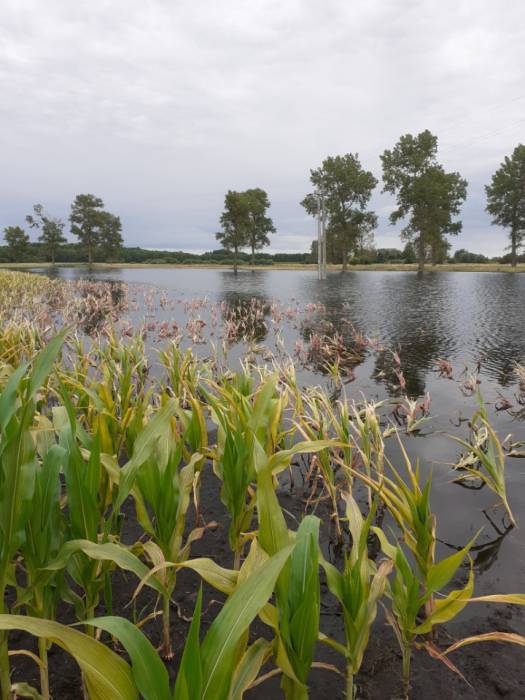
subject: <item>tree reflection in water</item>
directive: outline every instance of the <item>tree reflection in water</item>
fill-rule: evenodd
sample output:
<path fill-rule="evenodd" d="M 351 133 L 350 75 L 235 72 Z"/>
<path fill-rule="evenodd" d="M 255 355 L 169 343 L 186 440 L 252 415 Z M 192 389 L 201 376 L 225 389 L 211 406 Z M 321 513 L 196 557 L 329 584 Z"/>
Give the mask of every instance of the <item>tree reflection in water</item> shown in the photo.
<path fill-rule="evenodd" d="M 506 523 L 506 516 L 504 515 L 499 526 L 486 510 L 482 510 L 483 514 L 490 524 L 496 536 L 482 544 L 474 544 L 469 550 L 472 557 L 475 570 L 479 573 L 487 572 L 496 561 L 502 544 L 505 538 L 514 527 L 511 523 Z M 456 545 L 442 540 L 438 540 L 447 547 L 454 550 L 459 551 L 466 545 Z"/>

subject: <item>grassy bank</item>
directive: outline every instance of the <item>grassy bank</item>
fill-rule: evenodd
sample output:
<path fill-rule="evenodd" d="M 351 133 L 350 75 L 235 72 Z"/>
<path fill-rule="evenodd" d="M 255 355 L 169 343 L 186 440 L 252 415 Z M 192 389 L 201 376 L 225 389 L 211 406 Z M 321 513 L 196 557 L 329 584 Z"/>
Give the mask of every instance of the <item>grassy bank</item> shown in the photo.
<path fill-rule="evenodd" d="M 497 263 L 477 264 L 466 263 L 456 264 L 451 263 L 425 267 L 427 272 L 525 272 L 525 264 L 520 264 L 513 268 L 509 265 Z M 220 269 L 231 270 L 230 266 L 213 263 L 191 264 L 163 263 L 156 264 L 142 263 L 94 263 L 91 268 L 100 269 L 145 268 Z M 417 271 L 417 264 L 386 264 L 358 265 L 349 265 L 347 271 L 351 272 L 360 271 Z M 241 264 L 237 267 L 241 270 L 261 269 L 280 270 L 297 270 L 316 271 L 317 264 L 304 264 L 276 263 L 269 266 L 254 266 Z M 12 268 L 17 269 L 46 268 L 52 267 L 50 262 L 26 262 L 24 263 L 1 263 L 0 267 L 6 269 Z M 87 263 L 58 263 L 54 267 L 66 267 L 85 268 L 89 267 Z M 341 272 L 341 265 L 328 265 L 328 270 L 332 272 Z"/>

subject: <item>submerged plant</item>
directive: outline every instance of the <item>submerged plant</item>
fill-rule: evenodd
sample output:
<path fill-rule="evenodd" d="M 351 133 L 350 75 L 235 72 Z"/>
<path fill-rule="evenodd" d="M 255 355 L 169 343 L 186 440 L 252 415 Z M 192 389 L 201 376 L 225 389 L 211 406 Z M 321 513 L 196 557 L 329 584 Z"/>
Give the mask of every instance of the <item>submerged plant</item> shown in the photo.
<path fill-rule="evenodd" d="M 461 468 L 467 472 L 469 476 L 481 479 L 492 491 L 498 495 L 512 525 L 517 525 L 508 501 L 505 475 L 506 455 L 503 445 L 495 431 L 489 423 L 486 408 L 480 395 L 478 395 L 480 407 L 473 417 L 471 423 L 475 437 L 474 441 L 468 442 L 452 435 L 452 439 L 465 448 L 470 459 L 463 457 L 460 464 Z"/>

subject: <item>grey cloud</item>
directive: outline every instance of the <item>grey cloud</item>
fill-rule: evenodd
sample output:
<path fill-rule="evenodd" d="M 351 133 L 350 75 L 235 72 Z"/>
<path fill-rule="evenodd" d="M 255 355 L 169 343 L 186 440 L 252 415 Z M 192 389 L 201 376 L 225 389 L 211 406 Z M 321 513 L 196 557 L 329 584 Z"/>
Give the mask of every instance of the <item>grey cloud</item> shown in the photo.
<path fill-rule="evenodd" d="M 484 211 L 483 187 L 500 161 L 524 136 L 525 5 L 468 0 L 458 1 L 369 0 L 324 2 L 320 0 L 184 1 L 143 0 L 77 1 L 4 0 L 0 12 L 0 80 L 1 226 L 21 222 L 33 203 L 41 201 L 64 217 L 75 193 L 91 190 L 104 198 L 108 207 L 122 216 L 127 243 L 196 250 L 212 247 L 226 189 L 264 186 L 273 202 L 272 213 L 279 232 L 274 239 L 274 249 L 305 249 L 315 229 L 298 204 L 308 188 L 308 171 L 329 154 L 358 152 L 365 164 L 380 176 L 379 154 L 402 134 L 429 128 L 440 136 L 440 154 L 446 167 L 459 170 L 469 181 L 469 198 L 463 210 L 464 231 L 454 244 L 494 253 L 502 252 L 505 233 L 492 227 Z M 396 230 L 387 223 L 391 198 L 378 192 L 372 204 L 380 214 L 377 244 L 396 245 Z"/>

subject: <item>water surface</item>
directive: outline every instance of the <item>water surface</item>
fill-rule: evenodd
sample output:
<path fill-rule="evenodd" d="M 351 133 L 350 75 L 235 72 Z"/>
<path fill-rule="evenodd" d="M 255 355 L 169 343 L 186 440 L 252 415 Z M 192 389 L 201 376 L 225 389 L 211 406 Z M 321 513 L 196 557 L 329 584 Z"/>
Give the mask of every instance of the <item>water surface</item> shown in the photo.
<path fill-rule="evenodd" d="M 451 482 L 455 476 L 448 466 L 457 460 L 460 450 L 448 435 L 468 436 L 466 419 L 476 411 L 476 398 L 462 387 L 469 376 L 477 376 L 490 418 L 502 438 L 511 432 L 514 440 L 525 440 L 525 406 L 519 405 L 515 362 L 525 363 L 525 274 L 476 272 L 428 272 L 422 276 L 415 272 L 365 271 L 330 274 L 321 282 L 314 271 L 254 270 L 190 269 L 151 268 L 94 269 L 78 268 L 35 269 L 34 271 L 67 279 L 91 278 L 128 284 L 135 310 L 129 314 L 135 324 L 155 317 L 184 325 L 189 317 L 205 318 L 210 329 L 210 320 L 205 307 L 188 312 L 183 303 L 206 297 L 211 305 L 221 301 L 223 310 L 253 299 L 290 310 L 290 316 L 282 321 L 282 332 L 290 353 L 296 340 L 306 343 L 309 337 L 297 309 L 303 310 L 310 304 L 323 304 L 322 319 L 316 313 L 311 319 L 333 323 L 333 329 L 345 334 L 351 326 L 399 354 L 409 396 L 420 397 L 431 392 L 431 419 L 418 436 L 406 436 L 405 441 L 412 458 L 419 459 L 425 472 L 433 474 L 432 506 L 436 513 L 443 555 L 465 544 L 482 526 L 483 530 L 475 549 L 478 594 L 525 591 L 525 542 L 521 529 L 508 530 L 501 508 L 493 510 L 497 497 L 486 488 L 469 490 Z M 392 372 L 392 352 L 365 352 L 355 371 L 355 380 L 343 387 L 347 397 L 359 399 L 362 391 L 369 399 L 385 400 L 384 417 L 389 421 L 402 392 L 396 387 Z M 507 471 L 510 499 L 515 516 L 525 524 L 525 459 L 508 459 Z M 296 363 L 301 385 L 326 382 L 326 376 Z M 153 312 L 142 306 L 142 299 L 152 292 L 172 301 Z M 268 311 L 258 341 L 272 346 L 276 331 Z M 438 376 L 435 360 L 444 359 L 453 364 L 453 379 Z M 512 403 L 511 411 L 496 411 L 501 394 Z M 242 356 L 246 347 L 239 345 L 236 357 Z M 158 345 L 158 338 L 147 341 Z"/>

